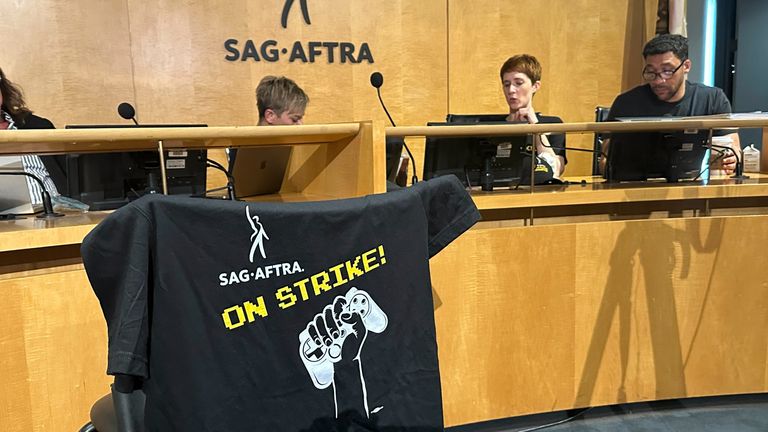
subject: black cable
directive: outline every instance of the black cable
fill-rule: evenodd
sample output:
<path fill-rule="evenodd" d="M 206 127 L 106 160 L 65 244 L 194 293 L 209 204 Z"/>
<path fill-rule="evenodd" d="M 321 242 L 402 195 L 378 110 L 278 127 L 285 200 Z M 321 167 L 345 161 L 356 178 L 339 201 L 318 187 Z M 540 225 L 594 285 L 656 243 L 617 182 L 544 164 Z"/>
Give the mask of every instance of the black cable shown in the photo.
<path fill-rule="evenodd" d="M 211 159 L 206 159 L 206 166 L 217 169 L 223 172 L 227 179 L 227 184 L 226 186 L 228 199 L 234 201 L 235 199 L 234 180 L 232 176 L 230 171 L 226 169 L 223 165 L 216 161 Z M 206 196 L 210 190 L 205 192 Z"/>
<path fill-rule="evenodd" d="M 531 432 L 559 425 L 565 423 L 569 422 L 584 414 L 593 409 L 593 407 L 589 407 L 584 409 L 572 416 L 562 420 L 555 422 L 547 424 L 525 429 L 517 431 L 515 432 Z"/>
<path fill-rule="evenodd" d="M 597 153 L 606 158 L 607 160 L 607 154 L 606 154 L 600 150 L 593 150 L 580 148 L 568 147 L 554 147 L 550 144 L 551 145 L 545 145 L 542 140 L 542 146 L 547 148 L 558 149 L 562 149 L 574 151 L 578 151 L 590 153 Z M 557 154 L 556 152 L 556 156 L 561 156 Z"/>
<path fill-rule="evenodd" d="M 734 175 L 730 178 L 744 179 L 748 179 L 749 177 L 743 175 L 743 165 L 741 160 L 736 150 L 729 146 L 725 146 L 713 144 L 710 141 L 710 148 L 714 149 L 717 148 L 723 149 L 724 152 L 728 151 L 732 153 L 736 159 L 736 166 L 734 171 Z"/>
<path fill-rule="evenodd" d="M 230 174 L 228 170 L 224 168 L 224 166 L 217 161 L 216 161 L 212 159 L 206 159 L 206 165 L 212 167 L 222 170 L 229 178 Z"/>
<path fill-rule="evenodd" d="M 701 175 L 710 170 L 711 164 L 716 162 L 721 159 L 725 156 L 725 151 L 716 149 L 717 148 L 712 148 L 710 149 L 718 153 L 718 155 L 715 159 L 710 161 L 704 169 L 700 170 L 696 177 L 691 181 L 697 181 Z"/>
<path fill-rule="evenodd" d="M 590 153 L 594 154 L 596 153 L 605 158 L 606 164 L 606 171 L 608 171 L 607 165 L 608 163 L 608 155 L 601 150 L 595 150 L 579 148 L 569 147 L 554 147 L 550 144 L 546 146 L 542 140 L 541 142 L 543 147 L 550 148 L 554 150 L 556 149 L 560 149 Z M 583 185 L 587 183 L 584 179 L 579 183 Z M 554 156 L 560 156 L 556 152 Z M 571 184 L 569 183 L 571 182 L 565 181 L 563 182 Z M 564 166 L 563 169 L 564 172 Z"/>

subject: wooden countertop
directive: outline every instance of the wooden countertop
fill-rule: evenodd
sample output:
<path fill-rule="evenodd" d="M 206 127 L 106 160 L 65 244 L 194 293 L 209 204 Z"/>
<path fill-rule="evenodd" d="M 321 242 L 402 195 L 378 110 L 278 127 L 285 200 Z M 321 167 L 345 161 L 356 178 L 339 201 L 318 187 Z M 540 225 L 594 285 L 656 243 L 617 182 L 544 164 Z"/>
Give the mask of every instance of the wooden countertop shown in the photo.
<path fill-rule="evenodd" d="M 455 124 L 448 126 L 421 126 L 389 127 L 385 128 L 386 135 L 400 137 L 453 136 L 497 136 L 536 133 L 578 133 L 646 131 L 696 129 L 724 129 L 745 127 L 756 128 L 768 127 L 768 115 L 757 115 L 753 117 L 736 115 L 732 118 L 722 118 L 718 116 L 687 118 L 680 119 L 671 117 L 667 120 L 632 121 L 622 122 L 594 122 L 560 123 L 516 124 L 475 124 L 471 125 Z"/>
<path fill-rule="evenodd" d="M 472 191 L 471 196 L 480 210 L 534 208 L 599 204 L 677 200 L 764 197 L 768 198 L 768 175 L 750 174 L 751 179 L 739 181 L 728 178 L 715 179 L 705 186 L 700 183 L 687 183 L 671 184 L 662 182 L 607 184 L 597 177 L 573 178 L 576 182 L 565 185 L 537 186 L 532 194 L 529 188 L 514 190 L 497 190 L 492 192 Z M 0 252 L 73 244 L 80 244 L 83 239 L 110 212 L 88 212 L 84 213 L 69 213 L 64 217 L 44 220 L 33 217 L 0 222 Z M 250 201 L 287 202 L 325 200 L 332 197 L 292 193 L 268 195 L 246 199 Z M 585 179 L 586 184 L 577 183 Z"/>
<path fill-rule="evenodd" d="M 708 184 L 688 182 L 675 183 L 657 182 L 645 182 L 610 184 L 604 183 L 603 178 L 593 177 L 574 178 L 572 183 L 564 185 L 535 186 L 533 192 L 527 187 L 516 190 L 495 190 L 489 193 L 474 189 L 471 193 L 473 199 L 480 210 L 487 210 L 597 204 L 675 200 L 737 198 L 768 196 L 768 175 L 748 174 L 750 179 L 740 181 L 724 177 L 711 180 Z M 583 179 L 587 184 L 580 184 Z"/>
<path fill-rule="evenodd" d="M 75 244 L 80 244 L 86 235 L 100 222 L 109 215 L 112 211 L 94 211 L 90 212 L 80 213 L 69 212 L 63 217 L 47 219 L 39 219 L 33 216 L 26 216 L 11 220 L 0 220 L 0 253 L 28 249 Z M 300 193 L 281 193 L 245 198 L 244 201 L 275 202 L 294 202 L 321 201 L 338 198 L 327 195 Z"/>
<path fill-rule="evenodd" d="M 0 131 L 0 154 L 10 155 L 35 153 L 39 154 L 73 152 L 100 152 L 115 151 L 156 150 L 158 141 L 162 140 L 165 150 L 200 148 L 224 148 L 263 145 L 296 145 L 326 143 L 354 137 L 361 129 L 361 123 L 341 123 L 337 124 L 302 125 L 286 128 L 279 126 L 191 127 L 172 127 L 72 129 L 27 130 Z"/>
<path fill-rule="evenodd" d="M 107 216 L 110 212 L 89 212 L 85 213 L 70 213 L 63 217 L 48 219 L 39 219 L 33 216 L 28 216 L 14 220 L 0 221 L 0 252 L 4 252 L 28 249 L 75 244 L 80 244 L 85 236 L 102 220 Z"/>

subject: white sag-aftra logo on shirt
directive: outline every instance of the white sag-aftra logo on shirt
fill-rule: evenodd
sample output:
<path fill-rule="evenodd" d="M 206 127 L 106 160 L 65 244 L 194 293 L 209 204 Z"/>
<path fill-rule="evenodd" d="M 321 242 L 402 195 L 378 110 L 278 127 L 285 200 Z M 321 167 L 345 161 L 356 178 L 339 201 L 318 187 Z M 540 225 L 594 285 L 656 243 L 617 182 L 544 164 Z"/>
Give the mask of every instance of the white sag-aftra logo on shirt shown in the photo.
<path fill-rule="evenodd" d="M 259 219 L 259 215 L 251 215 L 248 205 L 246 207 L 246 216 L 249 224 L 253 231 L 250 237 L 251 245 L 249 253 L 249 261 L 253 264 L 256 251 L 258 249 L 262 259 L 266 259 L 266 254 L 264 246 L 264 242 L 270 239 Z"/>

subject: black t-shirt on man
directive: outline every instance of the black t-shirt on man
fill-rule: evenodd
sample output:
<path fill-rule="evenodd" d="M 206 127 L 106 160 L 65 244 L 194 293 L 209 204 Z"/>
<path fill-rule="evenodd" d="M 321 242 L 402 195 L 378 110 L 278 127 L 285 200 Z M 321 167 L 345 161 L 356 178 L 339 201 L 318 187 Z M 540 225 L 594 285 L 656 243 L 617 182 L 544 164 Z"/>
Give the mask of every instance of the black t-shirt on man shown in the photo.
<path fill-rule="evenodd" d="M 388 193 L 353 199 L 305 203 L 250 203 L 148 195 L 121 208 L 100 223 L 83 241 L 82 256 L 91 284 L 102 306 L 109 329 L 108 373 L 142 376 L 147 397 L 145 417 L 147 431 L 430 431 L 442 430 L 442 410 L 433 307 L 428 260 L 480 218 L 474 203 L 456 178 L 448 175 Z"/>
<path fill-rule="evenodd" d="M 607 121 L 614 121 L 618 118 L 625 117 L 654 117 L 669 116 L 673 117 L 690 116 L 698 116 L 731 113 L 731 105 L 723 91 L 718 88 L 685 81 L 685 96 L 679 101 L 670 103 L 659 100 L 650 88 L 650 84 L 638 86 L 618 96 L 611 107 Z"/>

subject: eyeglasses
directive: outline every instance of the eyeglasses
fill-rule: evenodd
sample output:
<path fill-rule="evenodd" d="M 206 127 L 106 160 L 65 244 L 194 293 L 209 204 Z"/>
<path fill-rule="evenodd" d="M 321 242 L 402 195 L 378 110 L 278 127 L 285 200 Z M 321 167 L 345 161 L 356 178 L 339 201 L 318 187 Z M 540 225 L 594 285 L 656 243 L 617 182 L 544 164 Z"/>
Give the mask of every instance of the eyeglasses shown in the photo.
<path fill-rule="evenodd" d="M 658 73 L 653 71 L 643 70 L 643 76 L 642 74 L 644 80 L 650 82 L 656 80 L 656 78 L 661 77 L 664 81 L 669 79 L 684 65 L 686 58 L 673 70 L 664 70 Z"/>

